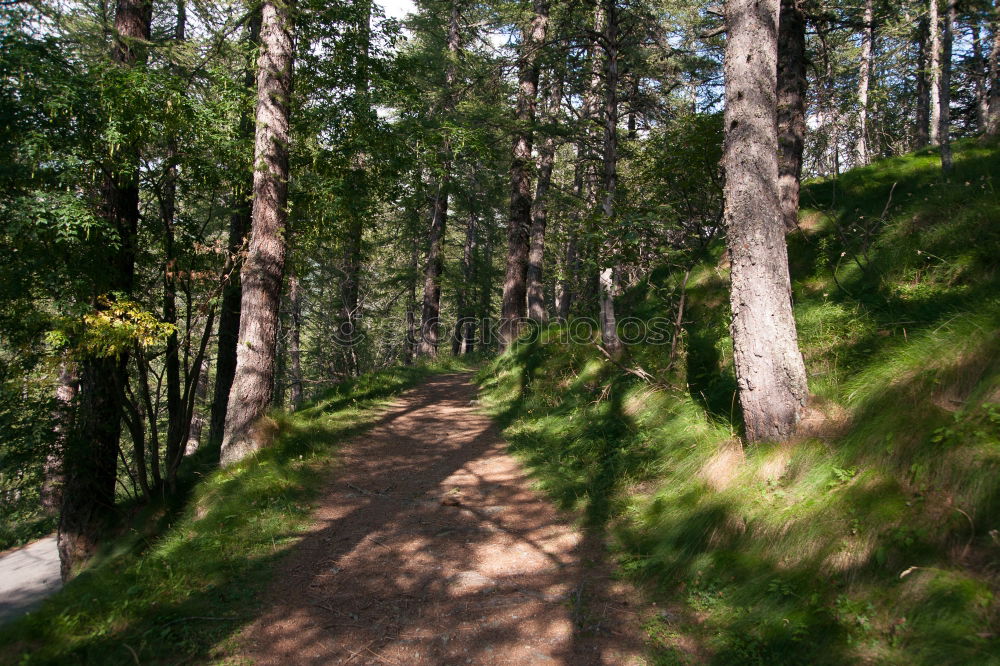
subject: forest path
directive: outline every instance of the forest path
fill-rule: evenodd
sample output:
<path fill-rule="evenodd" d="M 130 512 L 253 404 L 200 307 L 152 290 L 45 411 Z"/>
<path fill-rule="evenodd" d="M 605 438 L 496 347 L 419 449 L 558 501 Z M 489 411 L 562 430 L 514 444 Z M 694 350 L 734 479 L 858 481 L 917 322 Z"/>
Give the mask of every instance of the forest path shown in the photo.
<path fill-rule="evenodd" d="M 280 564 L 268 595 L 266 612 L 243 631 L 238 640 L 238 655 L 259 664 L 642 664 L 642 640 L 635 592 L 611 577 L 604 550 L 597 537 L 574 529 L 531 485 L 520 465 L 508 454 L 493 422 L 474 407 L 476 391 L 467 374 L 440 375 L 401 396 L 369 431 L 346 444 L 307 535 Z"/>
<path fill-rule="evenodd" d="M 61 587 L 60 564 L 55 536 L 48 536 L 22 547 L 0 555 L 0 625 L 13 620 L 28 612 Z"/>

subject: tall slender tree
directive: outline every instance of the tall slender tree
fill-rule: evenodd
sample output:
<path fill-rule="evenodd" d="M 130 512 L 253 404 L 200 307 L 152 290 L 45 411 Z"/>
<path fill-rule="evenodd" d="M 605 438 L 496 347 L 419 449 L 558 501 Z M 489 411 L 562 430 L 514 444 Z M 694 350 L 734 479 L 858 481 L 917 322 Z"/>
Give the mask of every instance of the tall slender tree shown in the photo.
<path fill-rule="evenodd" d="M 726 174 L 724 194 L 727 241 L 731 266 L 731 297 L 734 362 L 747 439 L 752 441 L 785 439 L 792 434 L 807 399 L 806 373 L 798 345 L 792 310 L 787 252 L 779 203 L 776 114 L 776 94 L 779 0 L 729 0 L 726 5 L 725 94 L 725 142 L 723 162 Z"/>
<path fill-rule="evenodd" d="M 439 173 L 433 197 L 426 263 L 424 269 L 424 284 L 421 317 L 420 337 L 417 347 L 417 354 L 424 356 L 437 356 L 440 325 L 441 278 L 443 271 L 443 247 L 447 223 L 453 158 L 451 136 L 445 135 L 439 153 Z M 447 38 L 444 100 L 442 105 L 444 118 L 448 118 L 454 113 L 456 102 L 457 67 L 461 42 L 460 26 L 461 12 L 460 0 L 451 0 Z"/>
<path fill-rule="evenodd" d="M 861 57 L 858 88 L 858 136 L 855 151 L 857 164 L 862 165 L 866 164 L 870 161 L 869 148 L 869 92 L 873 68 L 873 55 L 875 35 L 873 0 L 865 0 L 863 19 Z"/>
<path fill-rule="evenodd" d="M 501 351 L 518 337 L 521 320 L 525 317 L 527 304 L 526 277 L 529 250 L 532 200 L 530 172 L 538 87 L 540 50 L 545 41 L 548 22 L 549 0 L 534 0 L 532 18 L 522 29 L 522 36 L 518 56 L 518 88 L 516 112 L 517 127 L 513 143 L 511 169 L 511 200 L 508 227 L 508 246 L 499 335 Z"/>
<path fill-rule="evenodd" d="M 798 221 L 799 196 L 806 128 L 806 95 L 807 89 L 806 62 L 806 19 L 799 0 L 781 0 L 780 9 L 778 42 L 777 115 L 779 159 L 779 180 L 781 213 L 787 230 L 797 229 Z"/>
<path fill-rule="evenodd" d="M 229 220 L 227 256 L 223 272 L 223 285 L 219 319 L 215 377 L 208 442 L 216 448 L 222 444 L 231 387 L 235 375 L 242 296 L 241 272 L 245 250 L 246 237 L 250 229 L 252 213 L 251 194 L 253 187 L 253 163 L 247 163 L 243 173 L 237 177 Z M 259 7 L 251 13 L 246 32 L 246 46 L 249 52 L 244 73 L 244 86 L 247 91 L 254 91 L 256 75 L 254 59 L 260 40 L 261 14 Z M 240 116 L 239 135 L 248 145 L 252 144 L 255 132 L 253 111 L 248 106 Z"/>
<path fill-rule="evenodd" d="M 953 164 L 950 136 L 951 130 L 951 88 L 953 35 L 957 12 L 956 5 L 956 0 L 946 0 L 946 5 L 941 38 L 941 67 L 939 97 L 940 103 L 938 138 L 941 152 L 942 171 L 946 174 L 951 172 Z"/>
<path fill-rule="evenodd" d="M 618 111 L 619 59 L 619 12 L 616 0 L 600 0 L 604 5 L 603 38 L 605 86 L 603 118 L 603 151 L 602 206 L 603 220 L 608 230 L 615 230 L 617 225 L 616 204 L 618 181 Z M 599 307 L 602 342 L 604 349 L 613 356 L 618 356 L 622 350 L 622 344 L 618 335 L 615 304 L 619 283 L 618 267 L 614 255 L 614 247 L 605 243 L 605 263 L 599 271 Z"/>
<path fill-rule="evenodd" d="M 929 0 L 929 15 L 930 51 L 929 63 L 931 84 L 930 89 L 930 143 L 935 146 L 939 144 L 939 136 L 941 111 L 940 100 L 941 78 L 941 31 L 939 5 L 939 0 Z"/>
<path fill-rule="evenodd" d="M 927 68 L 928 59 L 929 23 L 926 16 L 920 16 L 917 25 L 917 64 L 915 94 L 915 115 L 914 148 L 919 149 L 925 147 L 930 141 L 930 83 Z"/>
<path fill-rule="evenodd" d="M 221 459 L 223 465 L 235 463 L 268 443 L 269 430 L 261 426 L 261 421 L 272 402 L 282 279 L 285 264 L 290 132 L 289 119 L 293 74 L 293 0 L 265 0 L 262 6 L 261 49 L 258 65 L 255 149 L 254 196 L 249 249 L 241 272 L 242 296 L 240 327 L 236 369 L 228 405 Z"/>
<path fill-rule="evenodd" d="M 986 131 L 987 136 L 1000 136 L 1000 0 L 994 0 L 991 23 L 992 41 L 989 57 L 989 92 Z"/>
<path fill-rule="evenodd" d="M 550 130 L 543 140 L 538 152 L 537 167 L 537 180 L 532 208 L 532 219 L 530 233 L 530 243 L 526 273 L 527 311 L 528 318 L 538 323 L 545 323 L 547 316 L 544 300 L 543 265 L 549 202 L 549 191 L 551 184 L 557 146 L 555 134 Z M 562 88 L 561 74 L 554 72 L 548 81 L 546 98 L 545 121 L 551 128 L 557 122 L 559 110 L 561 106 Z"/>

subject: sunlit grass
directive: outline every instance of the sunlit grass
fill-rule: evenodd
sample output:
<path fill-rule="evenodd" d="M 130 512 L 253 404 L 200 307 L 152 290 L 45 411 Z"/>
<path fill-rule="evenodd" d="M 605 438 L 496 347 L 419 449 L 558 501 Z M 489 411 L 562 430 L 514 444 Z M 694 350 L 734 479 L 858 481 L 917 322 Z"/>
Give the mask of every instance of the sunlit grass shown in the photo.
<path fill-rule="evenodd" d="M 654 387 L 620 372 L 591 345 L 521 344 L 480 373 L 485 403 L 500 419 L 512 449 L 528 465 L 541 488 L 591 526 L 611 532 L 622 571 L 647 584 L 664 606 L 682 608 L 647 621 L 648 634 L 662 663 L 682 663 L 696 653 L 720 663 L 1000 663 L 998 592 L 1000 585 L 1000 307 L 1000 226 L 1000 202 L 993 179 L 1000 170 L 1000 152 L 972 141 L 958 144 L 956 169 L 949 181 L 941 178 L 938 157 L 930 151 L 894 158 L 804 189 L 803 231 L 789 237 L 797 323 L 814 397 L 800 436 L 789 443 L 742 446 L 731 359 L 725 272 L 718 250 L 691 274 L 684 357 L 667 379 L 676 388 Z M 664 316 L 679 275 L 658 271 L 652 285 L 626 297 L 623 315 Z M 632 348 L 630 359 L 660 377 L 668 353 L 663 347 Z"/>

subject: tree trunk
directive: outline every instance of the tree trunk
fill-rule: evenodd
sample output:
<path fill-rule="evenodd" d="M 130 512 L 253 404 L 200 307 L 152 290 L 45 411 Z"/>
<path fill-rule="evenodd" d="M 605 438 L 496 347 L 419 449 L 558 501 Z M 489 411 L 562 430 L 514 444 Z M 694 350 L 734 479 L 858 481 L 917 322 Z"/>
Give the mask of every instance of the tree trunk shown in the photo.
<path fill-rule="evenodd" d="M 778 39 L 777 109 L 779 183 L 781 212 L 786 230 L 791 231 L 797 228 L 798 220 L 800 185 L 806 124 L 806 96 L 807 86 L 805 48 L 805 16 L 800 5 L 800 0 L 781 0 Z"/>
<path fill-rule="evenodd" d="M 940 118 L 941 114 L 940 97 L 941 84 L 940 79 L 941 38 L 938 0 L 930 0 L 929 13 L 930 53 L 930 143 L 935 146 L 939 144 Z"/>
<path fill-rule="evenodd" d="M 977 126 L 980 131 L 985 131 L 989 113 L 988 90 L 987 85 L 989 73 L 988 61 L 985 55 L 982 42 L 983 37 L 979 18 L 974 16 L 970 19 L 972 31 L 973 60 L 971 68 L 975 92 Z"/>
<path fill-rule="evenodd" d="M 986 128 L 986 135 L 992 137 L 1000 136 L 1000 0 L 994 0 L 993 17 L 991 24 L 992 28 L 993 41 L 989 56 L 989 88 L 988 113 Z"/>
<path fill-rule="evenodd" d="M 289 302 L 290 318 L 288 335 L 288 350 L 290 369 L 291 406 L 295 410 L 299 409 L 303 401 L 303 378 L 301 364 L 302 293 L 300 281 L 293 267 L 289 272 Z"/>
<path fill-rule="evenodd" d="M 481 327 L 481 333 L 479 337 L 479 348 L 481 353 L 489 352 L 492 344 L 491 333 L 491 317 L 493 286 L 493 239 L 488 226 L 484 225 L 484 232 L 481 236 L 482 255 L 479 273 L 479 312 L 477 318 Z"/>
<path fill-rule="evenodd" d="M 185 457 L 191 455 L 199 449 L 206 419 L 202 410 L 197 406 L 204 403 L 208 394 L 208 379 L 210 362 L 208 358 L 204 358 L 201 364 L 199 376 L 196 386 L 194 406 L 184 452 Z"/>
<path fill-rule="evenodd" d="M 951 98 L 950 91 L 952 67 L 953 33 L 956 16 L 956 0 L 947 0 L 942 32 L 941 44 L 940 105 L 938 138 L 940 144 L 942 168 L 943 173 L 949 174 L 953 166 L 952 152 L 950 138 L 950 104 Z"/>
<path fill-rule="evenodd" d="M 63 464 L 64 480 L 62 505 L 57 538 L 62 577 L 66 580 L 76 567 L 94 553 L 115 515 L 115 491 L 124 388 L 128 359 L 126 351 L 117 357 L 83 358 L 79 364 L 79 411 L 71 444 L 65 449 Z M 118 234 L 118 246 L 111 253 L 95 306 L 101 307 L 100 297 L 119 292 L 128 297 L 133 289 L 139 213 L 139 190 L 138 177 L 140 158 L 138 146 L 130 146 L 117 154 L 115 164 L 106 175 L 102 189 L 103 217 Z M 147 0 L 118 0 L 115 13 L 115 35 L 112 58 L 123 67 L 130 67 L 145 56 L 145 45 L 150 37 L 151 5 Z"/>
<path fill-rule="evenodd" d="M 246 170 L 245 181 L 238 183 L 234 197 L 235 206 L 230 216 L 227 254 L 218 330 L 218 348 L 216 362 L 216 372 L 209 432 L 209 446 L 220 447 L 223 437 L 230 392 L 235 373 L 242 298 L 242 285 L 240 277 L 245 249 L 246 238 L 251 226 L 251 205 L 249 195 L 253 187 L 253 165 L 249 164 Z M 259 43 L 261 14 L 259 10 L 252 14 L 248 28 L 248 41 L 251 49 Z M 248 144 L 252 142 L 255 132 L 253 115 L 249 112 L 242 115 L 240 125 L 240 135 Z M 255 83 L 254 63 L 248 61 L 244 78 L 244 85 L 247 90 L 253 90 Z"/>
<path fill-rule="evenodd" d="M 526 313 L 527 298 L 526 277 L 529 250 L 532 200 L 530 167 L 535 119 L 537 91 L 540 67 L 538 59 L 546 37 L 549 6 L 548 0 L 534 0 L 534 15 L 530 24 L 522 29 L 522 40 L 519 55 L 519 84 L 516 113 L 517 127 L 512 148 L 510 213 L 508 227 L 508 247 L 499 332 L 500 350 L 504 350 L 518 337 L 521 323 Z"/>
<path fill-rule="evenodd" d="M 726 174 L 724 198 L 731 269 L 731 298 L 734 363 L 748 441 L 781 440 L 791 436 L 807 399 L 806 373 L 797 342 L 795 324 L 792 312 L 787 253 L 779 206 L 775 91 L 779 0 L 729 0 L 726 5 L 727 39 L 725 55 L 726 108 L 725 113 L 726 136 L 723 161 Z"/>
<path fill-rule="evenodd" d="M 603 0 L 606 5 L 604 16 L 605 27 L 603 44 L 605 52 L 605 93 L 603 153 L 603 197 L 602 208 L 606 229 L 614 231 L 617 227 L 616 211 L 618 144 L 618 56 L 618 15 L 616 0 Z M 599 277 L 600 318 L 603 348 L 614 358 L 622 352 L 622 344 L 617 333 L 617 322 L 615 310 L 615 299 L 618 290 L 619 270 L 613 257 L 614 248 L 605 242 L 606 261 L 610 259 L 615 265 L 601 267 Z"/>
<path fill-rule="evenodd" d="M 416 352 L 422 356 L 436 356 L 439 338 L 441 279 L 443 268 L 443 245 L 447 222 L 450 188 L 452 157 L 451 142 L 449 138 L 445 138 L 440 154 L 441 172 L 434 198 L 429 236 L 427 260 L 425 267 L 423 299 L 421 318 L 421 333 Z M 457 79 L 457 63 L 460 46 L 460 9 L 458 0 L 452 0 L 447 43 L 448 61 L 445 75 L 444 114 L 447 119 L 453 114 L 455 106 L 455 87 Z"/>
<path fill-rule="evenodd" d="M 435 196 L 430 227 L 427 261 L 425 268 L 423 298 L 421 317 L 421 329 L 417 351 L 420 356 L 436 356 L 439 339 L 439 327 L 441 286 L 440 281 L 443 270 L 443 240 L 446 227 L 448 210 L 448 193 L 440 191 L 447 183 L 439 183 L 439 190 Z M 442 176 L 442 181 L 448 181 L 446 177 Z"/>
<path fill-rule="evenodd" d="M 363 0 L 357 22 L 358 48 L 355 68 L 353 111 L 354 126 L 353 131 L 356 148 L 349 176 L 352 196 L 347 228 L 344 277 L 342 284 L 342 321 L 340 331 L 340 343 L 346 348 L 350 374 L 357 376 L 360 372 L 357 354 L 360 274 L 363 260 L 363 233 L 365 223 L 370 220 L 372 210 L 367 165 L 368 157 L 366 148 L 371 129 L 370 122 L 372 111 L 369 68 L 370 42 L 371 0 Z"/>
<path fill-rule="evenodd" d="M 561 257 L 560 277 L 557 283 L 555 293 L 555 307 L 559 320 L 564 322 L 568 320 L 575 294 L 576 282 L 574 278 L 579 272 L 577 246 L 577 228 L 578 216 L 574 214 L 565 230 L 566 239 Z M 577 143 L 574 169 L 573 192 L 575 198 L 580 202 L 584 196 L 584 177 L 586 166 L 584 159 L 586 152 L 581 145 Z"/>
<path fill-rule="evenodd" d="M 856 149 L 856 162 L 860 165 L 868 164 L 870 160 L 869 150 L 868 129 L 869 91 L 872 67 L 874 32 L 873 0 L 865 0 L 864 10 L 861 59 L 859 75 L 858 98 L 858 114 L 859 122 Z"/>
<path fill-rule="evenodd" d="M 472 289 L 475 284 L 475 256 L 477 241 L 477 221 L 475 212 L 470 212 L 467 222 L 463 253 L 462 266 L 463 282 L 456 291 L 456 298 L 457 312 L 455 334 L 453 340 L 453 355 L 462 355 L 472 353 L 474 346 L 474 340 L 476 325 L 472 300 L 473 293 Z"/>
<path fill-rule="evenodd" d="M 920 149 L 926 146 L 930 140 L 930 87 L 927 69 L 927 55 L 929 31 L 929 25 L 926 17 L 921 17 L 918 23 L 917 48 L 916 101 L 916 125 L 914 135 L 914 149 Z"/>
<path fill-rule="evenodd" d="M 53 418 L 55 437 L 55 448 L 47 454 L 43 472 L 43 481 L 40 493 L 40 502 L 45 513 L 50 516 L 57 516 L 60 510 L 63 483 L 62 458 L 66 449 L 70 446 L 73 433 L 73 410 L 78 388 L 78 380 L 75 365 L 68 359 L 61 363 L 58 383 L 55 394 L 56 402 Z"/>
<path fill-rule="evenodd" d="M 241 316 L 236 368 L 228 407 L 220 463 L 227 465 L 238 461 L 269 443 L 269 429 L 260 425 L 273 398 L 274 376 L 282 277 L 285 263 L 288 183 L 289 113 L 293 69 L 292 4 L 266 0 L 262 7 L 261 52 L 258 64 L 254 186 L 254 198 L 249 248 L 241 274 L 242 284 Z"/>
<path fill-rule="evenodd" d="M 548 195 L 554 166 L 556 147 L 555 137 L 550 131 L 545 138 L 539 151 L 538 164 L 538 175 L 533 205 L 528 260 L 526 272 L 527 316 L 531 320 L 544 325 L 547 319 L 544 301 L 543 268 L 545 237 L 547 223 Z M 554 74 L 548 91 L 545 121 L 553 126 L 558 120 L 558 114 L 561 103 L 562 85 L 559 74 Z"/>

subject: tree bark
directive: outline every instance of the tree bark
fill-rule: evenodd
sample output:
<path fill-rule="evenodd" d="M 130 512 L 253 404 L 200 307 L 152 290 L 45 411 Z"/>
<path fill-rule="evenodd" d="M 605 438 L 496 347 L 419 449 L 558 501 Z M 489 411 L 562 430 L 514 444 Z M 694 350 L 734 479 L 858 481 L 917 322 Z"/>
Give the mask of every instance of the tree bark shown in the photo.
<path fill-rule="evenodd" d="M 371 129 L 370 120 L 372 113 L 369 66 L 370 48 L 370 26 L 372 5 L 371 0 L 364 0 L 361 4 L 357 22 L 358 46 L 355 67 L 353 111 L 354 125 L 353 132 L 356 148 L 349 176 L 352 196 L 347 228 L 344 276 L 341 288 L 342 296 L 342 308 L 340 338 L 347 351 L 345 356 L 349 364 L 348 373 L 357 376 L 360 372 L 357 353 L 359 310 L 360 276 L 363 259 L 363 235 L 365 223 L 370 220 L 372 208 L 369 183 L 367 145 Z"/>
<path fill-rule="evenodd" d="M 450 138 L 445 138 L 440 153 L 441 171 L 433 201 L 430 230 L 428 236 L 428 251 L 424 274 L 424 286 L 421 316 L 421 333 L 417 348 L 417 355 L 435 357 L 439 344 L 441 277 L 443 270 L 443 245 L 447 222 L 451 179 L 452 151 Z M 452 0 L 447 41 L 448 63 L 446 68 L 443 112 L 447 118 L 454 113 L 457 75 L 457 63 L 460 46 L 460 8 L 458 0 Z"/>
<path fill-rule="evenodd" d="M 975 90 L 977 127 L 984 132 L 987 125 L 989 111 L 988 92 L 987 85 L 989 73 L 988 59 L 984 53 L 982 41 L 983 37 L 979 18 L 974 16 L 970 19 L 972 32 L 973 60 L 971 65 L 973 82 Z"/>
<path fill-rule="evenodd" d="M 856 162 L 860 165 L 868 164 L 870 160 L 869 150 L 868 129 L 869 91 L 872 67 L 874 32 L 873 0 L 865 0 L 862 41 L 861 59 L 859 75 L 858 98 L 858 137 L 856 147 Z"/>
<path fill-rule="evenodd" d="M 252 209 L 249 195 L 253 188 L 253 171 L 251 163 L 246 170 L 244 182 L 238 182 L 234 196 L 234 208 L 230 216 L 226 264 L 223 277 L 224 282 L 219 319 L 215 380 L 208 441 L 210 446 L 219 447 L 223 438 L 230 392 L 235 374 L 242 298 L 242 285 L 240 275 L 244 259 L 246 238 L 251 226 Z M 261 16 L 259 9 L 252 14 L 248 28 L 248 42 L 252 49 L 259 45 Z M 242 115 L 240 125 L 240 137 L 249 144 L 254 140 L 254 116 L 248 112 Z M 255 67 L 248 61 L 244 77 L 244 85 L 247 90 L 253 90 L 255 83 Z"/>
<path fill-rule="evenodd" d="M 993 39 L 989 57 L 989 89 L 988 112 L 986 127 L 986 135 L 992 137 L 1000 136 L 1000 0 L 994 0 L 993 17 L 991 22 Z"/>
<path fill-rule="evenodd" d="M 124 350 L 118 357 L 88 357 L 79 362 L 79 394 L 76 427 L 71 444 L 65 449 L 63 464 L 64 480 L 62 504 L 57 538 L 62 578 L 67 579 L 75 568 L 94 553 L 115 515 L 115 492 L 124 389 L 128 359 Z M 128 297 L 133 289 L 139 213 L 139 181 L 140 156 L 138 146 L 131 146 L 121 151 L 105 177 L 102 189 L 103 216 L 118 235 L 117 249 L 113 249 L 94 304 L 101 308 L 100 297 L 120 293 Z M 118 0 L 115 13 L 115 34 L 112 57 L 120 66 L 131 67 L 145 57 L 145 46 L 150 38 L 151 4 L 148 0 Z"/>
<path fill-rule="evenodd" d="M 939 144 L 940 120 L 941 113 L 940 98 L 941 83 L 940 79 L 941 73 L 940 65 L 941 59 L 941 36 L 938 0 L 930 0 L 929 11 L 930 55 L 930 143 L 935 146 Z"/>
<path fill-rule="evenodd" d="M 951 98 L 950 91 L 952 67 L 953 33 L 956 16 L 956 0 L 946 0 L 946 9 L 943 23 L 941 43 L 940 105 L 938 138 L 940 145 L 942 168 L 943 174 L 949 174 L 953 167 L 953 161 L 950 137 L 950 106 Z"/>
<path fill-rule="evenodd" d="M 555 136 L 549 131 L 539 150 L 538 163 L 538 174 L 532 212 L 528 260 L 526 272 L 527 315 L 530 320 L 543 324 L 548 320 L 544 302 L 543 267 L 548 205 L 548 192 L 550 187 L 555 160 L 556 144 Z M 553 125 L 557 122 L 559 109 L 561 105 L 562 85 L 559 74 L 555 74 L 547 95 L 546 122 Z"/>
<path fill-rule="evenodd" d="M 929 32 L 929 25 L 927 17 L 921 17 L 918 22 L 917 39 L 916 107 L 915 120 L 916 125 L 914 135 L 914 149 L 920 149 L 926 146 L 930 140 L 930 85 L 928 77 L 927 64 L 928 60 L 927 55 Z"/>
<path fill-rule="evenodd" d="M 463 281 L 456 291 L 456 310 L 457 314 L 454 334 L 452 342 L 452 354 L 456 356 L 472 353 L 474 346 L 474 339 L 476 327 L 472 299 L 473 293 L 472 289 L 475 284 L 475 255 L 477 240 L 477 221 L 475 212 L 470 212 L 466 223 L 465 238 L 463 248 L 462 269 Z"/>
<path fill-rule="evenodd" d="M 806 98 L 807 86 L 805 46 L 805 16 L 800 5 L 800 0 L 781 0 L 778 39 L 777 117 L 779 156 L 778 160 L 781 213 L 786 230 L 791 231 L 797 228 L 798 220 L 800 185 L 806 129 Z"/>
<path fill-rule="evenodd" d="M 62 498 L 62 488 L 64 480 L 62 465 L 62 459 L 64 452 L 71 443 L 73 432 L 73 410 L 78 388 L 78 380 L 75 364 L 67 359 L 61 363 L 58 383 L 55 394 L 56 401 L 53 415 L 55 448 L 46 455 L 43 481 L 40 493 L 40 499 L 43 510 L 47 515 L 58 516 Z"/>
<path fill-rule="evenodd" d="M 530 168 L 536 108 L 537 91 L 540 67 L 538 59 L 546 37 L 549 6 L 548 0 L 535 0 L 532 22 L 523 28 L 519 59 L 519 83 L 516 113 L 517 127 L 512 148 L 510 213 L 508 227 L 508 247 L 499 332 L 500 350 L 504 350 L 517 339 L 527 306 L 526 276 L 529 251 L 532 201 Z"/>
<path fill-rule="evenodd" d="M 602 208 L 606 229 L 613 230 L 617 227 L 616 209 L 618 146 L 618 84 L 619 80 L 618 61 L 619 57 L 618 14 L 616 0 L 601 0 L 605 3 L 604 19 L 605 80 L 603 158 L 603 195 Z M 612 258 L 613 265 L 606 265 L 600 270 L 599 279 L 600 316 L 603 348 L 614 358 L 622 352 L 622 344 L 617 333 L 617 322 L 615 310 L 615 299 L 618 291 L 619 269 Z M 614 248 L 606 242 L 605 246 L 606 260 L 613 257 Z"/>
<path fill-rule="evenodd" d="M 725 55 L 726 136 L 723 161 L 726 177 L 724 196 L 727 239 L 731 263 L 731 298 L 734 363 L 748 441 L 781 440 L 791 436 L 807 399 L 806 373 L 797 342 L 795 324 L 792 312 L 787 253 L 779 203 L 776 114 L 776 71 L 779 0 L 728 0 L 726 7 L 727 41 Z"/>
<path fill-rule="evenodd" d="M 290 397 L 292 407 L 295 411 L 301 407 L 303 400 L 303 377 L 301 365 L 301 338 L 302 316 L 302 292 L 299 279 L 293 267 L 289 272 L 289 304 L 290 316 L 288 336 L 289 369 L 291 393 Z"/>
<path fill-rule="evenodd" d="M 272 402 L 281 291 L 286 249 L 287 199 L 288 190 L 289 112 L 293 71 L 292 1 L 280 4 L 275 0 L 265 0 L 262 7 L 261 52 L 258 66 L 254 185 L 254 198 L 249 249 L 241 274 L 242 284 L 241 316 L 236 368 L 228 407 L 220 462 L 225 466 L 239 461 L 269 443 L 270 432 L 260 424 Z"/>
<path fill-rule="evenodd" d="M 206 419 L 201 409 L 197 408 L 199 403 L 204 404 L 208 394 L 209 358 L 204 358 L 201 363 L 199 375 L 195 391 L 194 409 L 193 409 L 184 452 L 185 457 L 191 455 L 199 449 Z"/>

